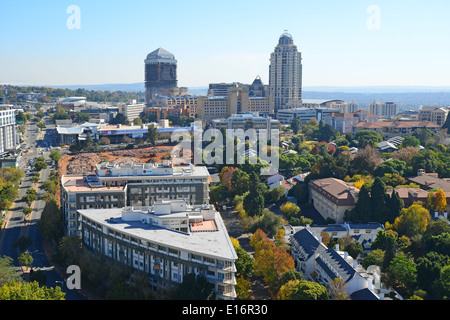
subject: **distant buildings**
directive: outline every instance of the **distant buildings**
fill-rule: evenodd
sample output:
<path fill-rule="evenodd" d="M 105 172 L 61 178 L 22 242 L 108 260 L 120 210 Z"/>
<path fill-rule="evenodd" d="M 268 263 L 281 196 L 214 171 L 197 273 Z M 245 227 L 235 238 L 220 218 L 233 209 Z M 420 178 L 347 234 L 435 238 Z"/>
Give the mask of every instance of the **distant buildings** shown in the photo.
<path fill-rule="evenodd" d="M 235 114 L 231 116 L 226 119 L 220 119 L 212 120 L 212 127 L 219 129 L 223 128 L 226 129 L 243 129 L 245 133 L 246 129 L 253 129 L 258 130 L 262 129 L 267 130 L 267 138 L 271 139 L 270 138 L 273 129 L 281 130 L 281 125 L 279 121 L 268 117 L 261 116 L 256 112 L 246 112 L 248 113 Z"/>
<path fill-rule="evenodd" d="M 119 106 L 119 113 L 120 113 L 127 117 L 127 119 L 131 122 L 132 122 L 137 118 L 141 118 L 145 107 L 145 104 L 137 104 L 135 100 L 130 104 L 124 104 Z"/>
<path fill-rule="evenodd" d="M 197 117 L 207 122 L 210 122 L 215 119 L 222 118 L 226 118 L 232 116 L 232 115 L 249 111 L 252 112 L 258 112 L 262 114 L 273 114 L 274 110 L 272 97 L 268 96 L 250 96 L 249 87 L 245 86 L 241 87 L 228 87 L 226 96 L 199 96 L 197 102 Z"/>
<path fill-rule="evenodd" d="M 298 108 L 284 109 L 279 109 L 277 113 L 277 118 L 282 124 L 289 125 L 291 124 L 294 118 L 300 119 L 302 125 L 305 125 L 309 120 L 313 119 L 317 119 L 318 121 L 323 120 L 325 116 L 336 112 L 336 110 L 323 107 L 311 108 L 302 107 Z"/>
<path fill-rule="evenodd" d="M 145 91 L 146 104 L 149 104 L 153 96 L 157 94 L 164 95 L 171 95 L 167 93 L 170 88 L 177 88 L 177 62 L 174 55 L 162 48 L 159 48 L 148 54 L 145 60 Z"/>
<path fill-rule="evenodd" d="M 449 108 L 441 107 L 432 107 L 428 106 L 426 107 L 422 107 L 419 109 L 418 116 L 418 120 L 421 121 L 428 121 L 436 124 L 440 126 L 442 126 L 445 122 L 448 116 L 448 114 L 450 110 Z"/>
<path fill-rule="evenodd" d="M 390 138 L 396 136 L 404 136 L 413 134 L 416 130 L 424 127 L 434 132 L 438 132 L 440 130 L 440 126 L 436 124 L 432 123 L 428 121 L 383 121 L 379 122 L 360 122 L 352 125 L 352 130 L 354 135 L 363 130 L 371 130 L 379 133 L 385 138 Z"/>
<path fill-rule="evenodd" d="M 302 72 L 301 53 L 297 50 L 297 46 L 294 44 L 292 36 L 286 32 L 280 36 L 278 43 L 270 57 L 269 76 L 269 95 L 273 98 L 275 113 L 279 110 L 291 107 L 297 107 L 301 106 L 302 92 Z"/>
<path fill-rule="evenodd" d="M 334 113 L 326 114 L 323 118 L 324 124 L 328 124 L 340 132 L 345 134 L 353 132 L 353 125 L 362 122 L 378 122 L 378 116 L 367 112 L 366 110 L 360 110 L 355 112 L 349 113 Z"/>
<path fill-rule="evenodd" d="M 396 116 L 398 112 L 397 104 L 394 102 L 379 102 L 373 101 L 369 106 L 369 112 L 376 115 L 381 118 L 390 118 Z"/>

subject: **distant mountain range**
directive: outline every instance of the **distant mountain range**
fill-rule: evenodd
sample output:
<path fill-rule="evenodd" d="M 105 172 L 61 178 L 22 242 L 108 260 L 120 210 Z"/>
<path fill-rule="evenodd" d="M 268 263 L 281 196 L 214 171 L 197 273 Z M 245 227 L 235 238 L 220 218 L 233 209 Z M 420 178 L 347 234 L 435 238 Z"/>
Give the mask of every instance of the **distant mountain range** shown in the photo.
<path fill-rule="evenodd" d="M 370 103 L 374 101 L 395 101 L 399 106 L 400 111 L 407 109 L 416 109 L 420 106 L 425 105 L 450 106 L 450 86 L 446 87 L 428 86 L 376 86 L 354 87 L 320 86 L 305 86 L 303 89 L 303 99 L 337 99 L 347 101 L 353 101 L 359 104 L 363 108 L 367 108 Z M 48 86 L 55 88 L 65 88 L 75 90 L 79 88 L 83 88 L 87 90 L 118 91 L 145 92 L 145 87 L 143 82 L 138 83 L 86 85 Z M 194 95 L 207 95 L 208 86 L 201 87 L 189 87 L 188 92 Z"/>

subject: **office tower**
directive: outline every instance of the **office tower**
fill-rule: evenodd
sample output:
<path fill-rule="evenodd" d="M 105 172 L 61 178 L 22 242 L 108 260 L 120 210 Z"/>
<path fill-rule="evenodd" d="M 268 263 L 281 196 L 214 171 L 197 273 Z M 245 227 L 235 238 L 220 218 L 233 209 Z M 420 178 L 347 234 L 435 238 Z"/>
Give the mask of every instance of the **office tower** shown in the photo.
<path fill-rule="evenodd" d="M 374 102 L 369 105 L 369 112 L 383 118 L 390 118 L 397 115 L 397 104 L 394 102 L 385 102 L 383 103 L 374 101 Z"/>
<path fill-rule="evenodd" d="M 269 89 L 270 95 L 273 99 L 274 103 L 275 113 L 280 109 L 282 109 L 301 106 L 302 90 L 302 74 L 301 53 L 297 50 L 297 46 L 294 44 L 292 36 L 286 32 L 280 36 L 278 44 L 275 49 L 270 58 L 269 75 Z"/>
<path fill-rule="evenodd" d="M 177 62 L 173 54 L 159 47 L 158 49 L 148 54 L 145 60 L 145 77 L 146 99 L 146 103 L 148 106 L 154 94 L 163 95 L 167 95 L 171 88 L 177 88 L 177 75 L 176 71 L 177 67 Z"/>

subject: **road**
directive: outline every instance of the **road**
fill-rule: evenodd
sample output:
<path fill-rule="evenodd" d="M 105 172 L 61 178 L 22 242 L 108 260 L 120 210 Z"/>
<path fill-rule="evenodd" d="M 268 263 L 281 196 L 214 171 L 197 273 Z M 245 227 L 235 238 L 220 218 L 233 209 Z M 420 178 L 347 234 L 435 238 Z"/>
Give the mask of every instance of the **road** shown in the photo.
<path fill-rule="evenodd" d="M 54 137 L 51 133 L 52 126 L 47 119 L 45 123 L 49 129 L 42 131 L 32 122 L 28 126 L 24 138 L 24 142 L 27 152 L 23 154 L 22 160 L 18 168 L 22 170 L 28 165 L 30 159 L 42 156 L 47 160 L 47 169 L 41 170 L 41 178 L 38 184 L 37 192 L 38 198 L 32 205 L 32 211 L 30 219 L 26 222 L 24 220 L 24 215 L 22 211 L 26 205 L 21 199 L 32 185 L 31 176 L 25 176 L 20 187 L 19 195 L 12 208 L 8 213 L 5 219 L 5 225 L 0 234 L 0 256 L 6 255 L 13 258 L 18 271 L 21 271 L 17 260 L 19 253 L 13 244 L 22 236 L 29 236 L 32 242 L 28 249 L 33 258 L 32 268 L 39 269 L 46 275 L 46 287 L 53 287 L 60 286 L 66 294 L 65 300 L 84 300 L 87 298 L 76 290 L 68 290 L 65 284 L 61 285 L 65 280 L 60 276 L 46 256 L 43 245 L 42 236 L 37 227 L 43 209 L 45 205 L 45 201 L 38 199 L 44 194 L 43 190 L 39 189 L 43 182 L 48 180 L 51 169 L 52 170 L 48 147 L 57 145 Z"/>

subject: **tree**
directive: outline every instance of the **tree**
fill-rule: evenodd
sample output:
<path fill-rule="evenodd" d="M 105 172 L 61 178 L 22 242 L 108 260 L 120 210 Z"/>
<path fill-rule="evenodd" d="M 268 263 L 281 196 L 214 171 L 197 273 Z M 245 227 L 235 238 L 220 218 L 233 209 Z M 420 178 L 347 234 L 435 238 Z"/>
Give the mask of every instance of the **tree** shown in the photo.
<path fill-rule="evenodd" d="M 358 144 L 360 148 L 364 148 L 368 145 L 372 146 L 370 147 L 375 147 L 379 142 L 383 141 L 383 137 L 378 133 L 374 131 L 370 130 L 362 130 L 357 133 L 356 132 L 355 138 L 358 142 Z"/>
<path fill-rule="evenodd" d="M 404 287 L 406 292 L 411 292 L 411 290 L 416 283 L 417 279 L 417 270 L 416 265 L 414 261 L 408 258 L 401 252 L 395 256 L 395 257 L 391 262 L 387 270 L 387 273 L 390 280 L 398 285 Z"/>
<path fill-rule="evenodd" d="M 441 189 L 439 189 L 434 195 L 434 207 L 437 211 L 441 212 L 445 210 L 447 206 L 446 196 L 443 190 Z"/>
<path fill-rule="evenodd" d="M 249 185 L 249 192 L 244 199 L 243 205 L 246 212 L 251 216 L 255 216 L 261 214 L 264 207 L 264 198 L 262 190 L 258 176 L 255 172 L 252 172 L 250 176 Z"/>
<path fill-rule="evenodd" d="M 237 253 L 238 258 L 235 263 L 236 269 L 236 277 L 240 277 L 249 278 L 250 276 L 253 272 L 253 259 L 243 248 L 239 247 L 235 247 L 236 255 Z"/>
<path fill-rule="evenodd" d="M 214 288 L 213 284 L 209 283 L 205 277 L 200 275 L 196 275 L 192 273 L 190 273 L 183 276 L 183 282 L 177 285 L 172 295 L 172 299 L 177 300 L 215 300 L 215 295 Z"/>
<path fill-rule="evenodd" d="M 324 286 L 318 283 L 310 281 L 304 280 L 293 280 L 298 281 L 293 288 L 291 295 L 289 296 L 289 300 L 328 300 L 329 298 L 327 290 Z"/>
<path fill-rule="evenodd" d="M 331 299 L 334 300 L 349 300 L 349 298 L 348 294 L 346 290 L 346 283 L 343 279 L 336 278 L 328 284 L 328 293 Z"/>
<path fill-rule="evenodd" d="M 406 135 L 408 136 L 405 136 L 401 144 L 402 149 L 403 148 L 408 147 L 419 147 L 420 143 L 420 140 L 414 136 L 410 135 Z"/>
<path fill-rule="evenodd" d="M 417 271 L 417 285 L 424 290 L 429 293 L 432 297 L 437 298 L 434 290 L 436 282 L 440 277 L 442 268 L 450 264 L 450 260 L 449 256 L 436 253 L 437 252 L 429 252 L 423 256 L 418 258 L 416 267 Z"/>
<path fill-rule="evenodd" d="M 372 220 L 372 210 L 371 206 L 372 204 L 370 195 L 367 186 L 363 184 L 358 195 L 358 200 L 354 208 L 350 212 L 350 219 L 356 222 L 361 222 L 366 223 Z"/>
<path fill-rule="evenodd" d="M 399 234 L 405 235 L 410 238 L 415 235 L 424 233 L 431 218 L 428 210 L 418 204 L 414 204 L 407 208 L 403 208 L 400 215 L 396 218 L 394 222 L 393 227 Z"/>
<path fill-rule="evenodd" d="M 393 223 L 400 213 L 404 206 L 403 200 L 402 200 L 397 192 L 393 188 L 392 192 L 391 197 L 387 199 L 387 214 L 386 219 L 389 223 Z"/>
<path fill-rule="evenodd" d="M 47 168 L 47 164 L 43 161 L 36 161 L 35 165 L 34 166 L 36 171 L 40 171 Z"/>
<path fill-rule="evenodd" d="M 285 189 L 283 187 L 279 186 L 273 188 L 271 192 L 272 201 L 276 202 L 278 201 L 285 196 Z"/>
<path fill-rule="evenodd" d="M 294 118 L 291 123 L 291 129 L 292 129 L 294 134 L 297 134 L 301 129 L 301 120 L 298 118 Z"/>
<path fill-rule="evenodd" d="M 373 220 L 383 224 L 387 219 L 387 202 L 388 198 L 385 187 L 384 183 L 380 177 L 376 177 L 372 185 L 370 197 L 371 197 L 371 205 Z"/>
<path fill-rule="evenodd" d="M 110 139 L 106 137 L 101 137 L 99 143 L 100 141 L 100 145 L 109 145 L 110 143 Z"/>
<path fill-rule="evenodd" d="M 291 202 L 287 202 L 280 207 L 280 208 L 283 212 L 288 218 L 297 217 L 300 212 L 300 207 L 297 205 Z"/>
<path fill-rule="evenodd" d="M 50 155 L 49 155 L 51 159 L 55 161 L 57 164 L 61 159 L 62 155 L 61 154 L 58 150 L 54 149 L 52 151 L 51 149 Z"/>
<path fill-rule="evenodd" d="M 380 267 L 382 266 L 384 258 L 384 250 L 378 249 L 376 249 L 366 254 L 362 262 L 362 266 L 366 269 L 371 265 L 376 265 Z"/>
<path fill-rule="evenodd" d="M 13 281 L 18 282 L 23 281 L 22 277 L 20 275 L 16 270 L 14 265 L 13 264 L 13 259 L 10 257 L 6 256 L 2 256 L 1 258 L 0 256 L 0 287 L 4 285 Z"/>
<path fill-rule="evenodd" d="M 13 281 L 3 285 L 0 289 L 0 300 L 64 300 L 65 294 L 60 287 L 52 288 L 48 288 L 44 286 L 39 286 L 39 283 L 37 281 L 29 282 L 21 282 Z"/>
<path fill-rule="evenodd" d="M 447 134 L 450 134 L 450 118 L 448 115 L 446 119 L 446 120 L 441 128 L 442 129 L 446 130 Z"/>
<path fill-rule="evenodd" d="M 53 198 L 47 202 L 42 212 L 41 217 L 38 224 L 38 227 L 43 236 L 46 240 L 57 244 L 64 234 L 64 224 L 61 213 L 60 208 L 57 201 Z"/>
<path fill-rule="evenodd" d="M 33 261 L 33 257 L 31 255 L 28 251 L 26 251 L 21 254 L 20 255 L 18 258 L 19 263 L 24 266 L 29 267 L 30 267 Z"/>
<path fill-rule="evenodd" d="M 363 248 L 360 242 L 356 241 L 353 241 L 345 247 L 345 251 L 347 251 L 350 256 L 354 259 L 356 259 L 360 254 L 361 256 L 363 252 Z"/>
<path fill-rule="evenodd" d="M 249 191 L 250 176 L 247 173 L 240 169 L 238 169 L 232 173 L 231 184 L 232 190 L 234 194 L 241 195 L 248 191 Z"/>
<path fill-rule="evenodd" d="M 148 126 L 147 137 L 147 141 L 149 141 L 153 146 L 156 145 L 157 139 L 158 141 L 159 134 L 158 130 L 155 125 L 151 124 Z"/>
<path fill-rule="evenodd" d="M 249 229 L 250 232 L 253 232 L 259 229 L 263 230 L 265 233 L 270 234 L 275 236 L 282 225 L 282 218 L 268 209 L 264 208 L 261 215 L 254 221 L 250 224 Z"/>
<path fill-rule="evenodd" d="M 369 145 L 368 145 L 363 149 L 359 149 L 355 155 L 352 164 L 352 169 L 354 173 L 365 174 L 373 174 L 377 167 L 382 161 L 377 150 Z"/>

